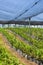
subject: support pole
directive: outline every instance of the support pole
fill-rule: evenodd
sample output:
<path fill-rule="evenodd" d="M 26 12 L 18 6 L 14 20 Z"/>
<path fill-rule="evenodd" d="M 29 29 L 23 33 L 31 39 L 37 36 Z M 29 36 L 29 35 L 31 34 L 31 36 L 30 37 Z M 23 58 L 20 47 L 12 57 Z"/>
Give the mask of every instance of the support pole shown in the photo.
<path fill-rule="evenodd" d="M 31 31 L 30 28 L 30 22 L 31 18 L 29 18 L 29 36 Z"/>
<path fill-rule="evenodd" d="M 8 27 L 9 29 L 9 25 L 8 23 Z"/>
<path fill-rule="evenodd" d="M 10 28 L 11 24 L 8 24 L 8 28 Z"/>
<path fill-rule="evenodd" d="M 4 28 L 5 24 L 2 24 L 2 28 Z"/>
<path fill-rule="evenodd" d="M 29 41 L 31 45 L 31 29 L 30 24 L 31 18 L 29 18 L 29 34 L 30 40 Z"/>

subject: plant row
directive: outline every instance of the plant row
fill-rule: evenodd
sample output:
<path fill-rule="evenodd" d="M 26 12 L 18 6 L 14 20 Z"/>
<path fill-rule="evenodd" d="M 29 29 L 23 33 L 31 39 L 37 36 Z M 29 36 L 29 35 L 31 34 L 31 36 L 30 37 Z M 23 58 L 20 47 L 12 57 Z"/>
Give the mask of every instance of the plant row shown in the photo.
<path fill-rule="evenodd" d="M 4 29 L 0 29 L 0 30 L 6 37 L 11 44 L 11 45 L 17 49 L 20 49 L 23 53 L 27 54 L 27 55 L 39 60 L 43 60 L 43 48 L 38 48 L 34 45 L 30 46 L 29 44 L 25 44 L 25 43 L 17 39 L 14 34 L 8 32 L 8 30 Z"/>

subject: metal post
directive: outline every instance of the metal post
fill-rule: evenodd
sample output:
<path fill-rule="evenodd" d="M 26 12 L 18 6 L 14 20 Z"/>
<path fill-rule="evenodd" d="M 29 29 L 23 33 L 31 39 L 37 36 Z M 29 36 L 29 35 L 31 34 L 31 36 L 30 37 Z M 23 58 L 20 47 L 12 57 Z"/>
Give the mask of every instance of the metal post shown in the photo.
<path fill-rule="evenodd" d="M 31 31 L 30 28 L 30 22 L 31 18 L 29 18 L 29 36 Z"/>
<path fill-rule="evenodd" d="M 12 24 L 8 24 L 8 29 L 11 25 Z"/>
<path fill-rule="evenodd" d="M 9 29 L 9 25 L 8 23 L 8 27 Z"/>
<path fill-rule="evenodd" d="M 31 29 L 30 24 L 31 18 L 29 18 L 29 34 L 30 40 L 29 41 L 31 45 Z"/>
<path fill-rule="evenodd" d="M 38 25 L 36 25 L 36 29 L 37 33 L 36 31 L 37 37 L 36 39 L 38 40 L 38 32 L 39 28 L 38 30 Z"/>
<path fill-rule="evenodd" d="M 4 28 L 5 24 L 2 24 L 2 28 Z"/>

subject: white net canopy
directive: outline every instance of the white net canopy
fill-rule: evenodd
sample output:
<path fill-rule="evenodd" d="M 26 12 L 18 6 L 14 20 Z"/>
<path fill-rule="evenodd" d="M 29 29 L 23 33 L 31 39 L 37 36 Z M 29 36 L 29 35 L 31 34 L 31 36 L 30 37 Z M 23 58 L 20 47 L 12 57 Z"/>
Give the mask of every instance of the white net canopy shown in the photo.
<path fill-rule="evenodd" d="M 0 20 L 23 20 L 24 18 L 24 20 L 35 16 L 41 13 L 43 13 L 43 0 L 0 0 Z"/>

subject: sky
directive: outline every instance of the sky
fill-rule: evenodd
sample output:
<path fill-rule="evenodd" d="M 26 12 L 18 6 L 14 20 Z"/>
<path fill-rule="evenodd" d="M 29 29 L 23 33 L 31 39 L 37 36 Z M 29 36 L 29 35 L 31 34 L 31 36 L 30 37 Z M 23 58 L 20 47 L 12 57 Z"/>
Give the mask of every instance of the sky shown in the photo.
<path fill-rule="evenodd" d="M 40 1 L 39 0 L 0 0 L 0 20 L 15 20 L 16 17 L 18 17 L 20 14 L 24 13 L 23 15 L 18 18 L 17 18 L 17 21 L 18 19 L 23 19 L 24 18 L 32 16 L 31 20 L 43 21 L 43 0 L 40 0 Z M 39 1 L 38 4 L 36 4 L 35 6 L 33 6 L 35 2 Z M 28 11 L 25 14 L 24 11 L 28 9 Z M 38 14 L 37 16 L 36 14 Z M 34 15 L 36 15 L 35 17 Z M 33 6 L 33 7 L 32 6 Z M 34 16 L 34 17 L 33 16 Z"/>

